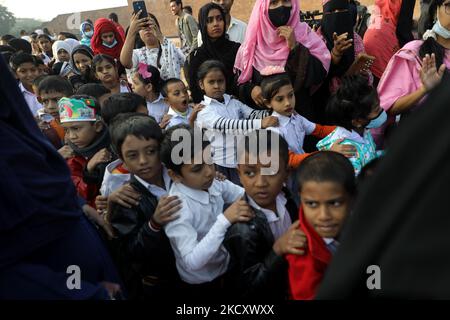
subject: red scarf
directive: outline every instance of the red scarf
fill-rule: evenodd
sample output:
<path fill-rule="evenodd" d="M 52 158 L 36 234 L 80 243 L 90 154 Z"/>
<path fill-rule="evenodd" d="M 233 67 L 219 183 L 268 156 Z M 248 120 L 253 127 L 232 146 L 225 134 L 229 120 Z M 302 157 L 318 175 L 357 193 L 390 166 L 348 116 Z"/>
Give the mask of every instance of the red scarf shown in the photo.
<path fill-rule="evenodd" d="M 120 54 L 124 43 L 124 39 L 113 22 L 108 19 L 104 18 L 99 18 L 101 19 L 96 20 L 94 27 L 94 34 L 91 40 L 91 44 L 94 55 L 101 54 L 105 54 L 110 56 L 118 60 L 120 59 Z M 109 32 L 113 32 L 118 43 L 112 48 L 108 48 L 103 46 L 101 36 L 103 33 L 107 33 Z"/>
<path fill-rule="evenodd" d="M 302 206 L 300 209 L 300 229 L 306 234 L 308 246 L 303 256 L 295 255 L 287 255 L 286 258 L 289 264 L 288 272 L 291 298 L 295 300 L 310 300 L 314 298 L 316 294 L 316 291 L 321 281 L 332 256 L 325 243 L 322 238 L 305 219 Z"/>

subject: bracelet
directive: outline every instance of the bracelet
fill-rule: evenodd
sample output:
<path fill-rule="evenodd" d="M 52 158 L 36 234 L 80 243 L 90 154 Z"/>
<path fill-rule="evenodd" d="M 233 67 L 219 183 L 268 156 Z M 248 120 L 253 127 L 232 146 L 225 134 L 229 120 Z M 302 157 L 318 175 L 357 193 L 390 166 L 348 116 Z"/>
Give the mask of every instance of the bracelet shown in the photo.
<path fill-rule="evenodd" d="M 153 230 L 154 229 L 156 231 L 157 231 L 161 230 L 161 226 L 154 221 L 153 217 L 151 217 L 150 220 L 150 224 Z"/>

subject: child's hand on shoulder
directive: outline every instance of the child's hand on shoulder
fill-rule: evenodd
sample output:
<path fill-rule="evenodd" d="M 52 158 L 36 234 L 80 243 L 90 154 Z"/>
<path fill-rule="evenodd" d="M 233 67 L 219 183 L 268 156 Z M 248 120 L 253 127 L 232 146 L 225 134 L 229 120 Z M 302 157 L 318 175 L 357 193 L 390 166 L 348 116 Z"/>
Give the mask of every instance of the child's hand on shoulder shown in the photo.
<path fill-rule="evenodd" d="M 255 215 L 253 210 L 243 198 L 241 198 L 241 199 L 233 203 L 224 213 L 224 215 L 229 221 L 232 224 L 239 222 L 247 222 L 254 218 Z"/>
<path fill-rule="evenodd" d="M 206 107 L 202 104 L 196 104 L 193 106 L 192 113 L 193 114 L 197 114 Z"/>
<path fill-rule="evenodd" d="M 111 161 L 112 157 L 111 153 L 105 148 L 103 148 L 94 155 L 89 161 L 87 165 L 87 168 L 88 172 L 92 172 L 94 169 L 98 164 L 107 162 Z"/>
<path fill-rule="evenodd" d="M 170 222 L 177 219 L 180 216 L 175 214 L 181 209 L 181 200 L 176 196 L 162 196 L 159 201 L 156 209 L 151 219 L 160 227 L 164 226 Z"/>
<path fill-rule="evenodd" d="M 172 117 L 172 115 L 165 114 L 162 119 L 160 124 L 160 128 L 162 129 L 165 129 L 169 123 Z"/>
<path fill-rule="evenodd" d="M 331 146 L 330 150 L 336 152 L 343 154 L 345 157 L 350 158 L 357 156 L 357 151 L 355 147 L 353 145 L 341 144 L 344 140 L 345 139 L 339 139 Z"/>
<path fill-rule="evenodd" d="M 141 196 L 141 194 L 134 189 L 130 184 L 125 184 L 110 194 L 108 198 L 108 202 L 115 203 L 119 204 L 121 206 L 129 209 L 133 207 L 139 205 L 139 201 Z"/>
<path fill-rule="evenodd" d="M 262 129 L 265 129 L 269 127 L 277 127 L 279 125 L 279 121 L 277 117 L 273 116 L 267 116 L 269 117 L 265 117 L 262 121 Z"/>
<path fill-rule="evenodd" d="M 299 220 L 295 221 L 285 233 L 274 243 L 273 248 L 274 252 L 279 256 L 283 256 L 287 254 L 304 255 L 307 244 L 307 239 L 304 233 L 299 227 Z"/>
<path fill-rule="evenodd" d="M 189 120 L 191 127 L 193 127 L 196 120 L 199 112 L 203 110 L 205 107 L 205 106 L 201 104 L 197 104 L 193 106 L 192 113 Z"/>

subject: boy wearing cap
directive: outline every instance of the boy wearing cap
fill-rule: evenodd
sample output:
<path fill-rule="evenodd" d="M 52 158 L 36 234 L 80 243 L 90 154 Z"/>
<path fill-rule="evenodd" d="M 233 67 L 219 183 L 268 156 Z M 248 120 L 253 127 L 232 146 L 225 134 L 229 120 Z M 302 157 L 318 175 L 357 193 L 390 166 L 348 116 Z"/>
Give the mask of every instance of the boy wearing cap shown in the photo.
<path fill-rule="evenodd" d="M 58 103 L 60 122 L 66 131 L 66 139 L 75 156 L 67 159 L 67 163 L 71 171 L 72 179 L 77 189 L 78 194 L 87 201 L 89 205 L 95 208 L 95 199 L 98 194 L 106 166 L 112 159 L 112 154 L 110 150 L 110 137 L 107 129 L 100 117 L 99 110 L 100 110 L 98 102 L 90 96 L 77 95 L 70 98 L 62 98 Z"/>

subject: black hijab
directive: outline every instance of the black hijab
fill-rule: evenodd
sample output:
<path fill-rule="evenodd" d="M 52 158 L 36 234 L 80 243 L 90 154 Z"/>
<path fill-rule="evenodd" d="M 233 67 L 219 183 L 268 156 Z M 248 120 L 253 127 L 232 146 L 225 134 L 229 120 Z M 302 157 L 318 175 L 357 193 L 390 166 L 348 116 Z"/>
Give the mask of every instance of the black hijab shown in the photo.
<path fill-rule="evenodd" d="M 198 84 L 197 76 L 196 74 L 201 64 L 208 60 L 216 60 L 220 61 L 225 65 L 227 85 L 227 90 L 225 91 L 229 94 L 236 94 L 236 90 L 234 82 L 234 75 L 233 71 L 235 60 L 240 44 L 229 40 L 226 31 L 226 25 L 224 27 L 224 32 L 220 38 L 214 41 L 212 41 L 208 35 L 207 29 L 208 15 L 211 10 L 216 9 L 220 11 L 223 21 L 226 24 L 226 17 L 222 7 L 214 3 L 208 3 L 199 10 L 199 26 L 203 42 L 202 46 L 192 52 L 188 58 L 187 68 L 188 80 L 192 97 L 195 103 L 201 102 L 203 98 L 203 94 Z"/>
<path fill-rule="evenodd" d="M 344 33 L 348 33 L 347 39 L 354 39 L 354 16 L 352 16 L 350 5 L 348 0 L 331 0 L 323 6 L 323 11 L 324 13 L 321 24 L 321 31 L 326 41 L 327 48 L 331 51 L 334 46 L 333 33 L 336 33 L 338 36 Z M 354 61 L 355 57 L 354 44 L 352 47 L 345 51 L 338 66 L 333 66 L 331 72 L 333 76 L 341 76 L 345 74 Z M 335 10 L 348 10 L 344 12 L 332 12 Z"/>
<path fill-rule="evenodd" d="M 64 160 L 40 131 L 5 61 L 0 56 L 0 208 L 0 269 L 19 260 L 29 254 L 64 235 L 79 219 L 82 215 L 75 188 L 71 179 L 69 169 Z"/>
<path fill-rule="evenodd" d="M 208 3 L 202 7 L 199 11 L 199 26 L 202 37 L 203 43 L 199 50 L 206 52 L 209 59 L 213 59 L 218 60 L 224 63 L 227 68 L 230 66 L 234 67 L 235 57 L 236 59 L 236 52 L 232 49 L 239 48 L 240 45 L 234 42 L 229 40 L 227 35 L 226 18 L 225 12 L 221 6 L 214 3 Z M 208 15 L 213 8 L 219 10 L 222 16 L 225 25 L 224 28 L 224 32 L 220 38 L 213 42 L 208 35 L 207 30 Z"/>
<path fill-rule="evenodd" d="M 81 53 L 91 58 L 92 61 L 94 57 L 94 55 L 92 49 L 85 45 L 77 45 L 73 50 L 71 56 L 71 61 L 72 69 L 79 75 L 81 74 L 80 70 L 77 68 L 74 59 L 74 55 L 77 53 Z"/>
<path fill-rule="evenodd" d="M 374 175 L 363 188 L 352 215 L 342 236 L 342 243 L 329 268 L 319 290 L 318 299 L 343 299 L 368 297 L 406 299 L 450 299 L 450 239 L 448 235 L 450 226 L 450 218 L 448 205 L 450 173 L 450 132 L 448 128 L 450 92 L 450 77 L 447 72 L 438 88 L 431 93 L 422 107 L 407 119 L 392 138 L 389 151 L 376 170 Z M 375 275 L 374 271 L 367 272 L 367 268 L 372 265 L 379 266 L 381 290 L 369 290 L 366 283 L 370 275 Z M 422 146 L 422 151 L 418 152 L 417 146 Z"/>

